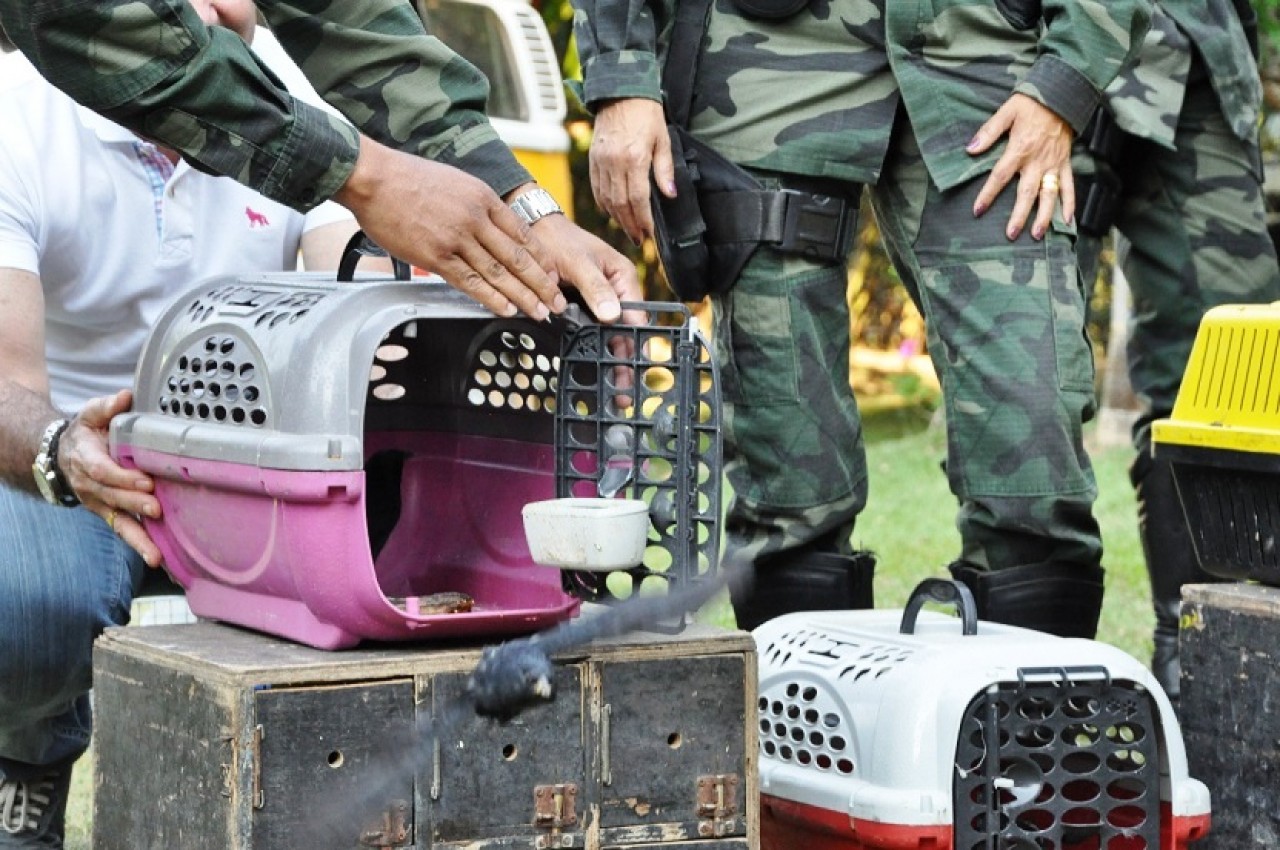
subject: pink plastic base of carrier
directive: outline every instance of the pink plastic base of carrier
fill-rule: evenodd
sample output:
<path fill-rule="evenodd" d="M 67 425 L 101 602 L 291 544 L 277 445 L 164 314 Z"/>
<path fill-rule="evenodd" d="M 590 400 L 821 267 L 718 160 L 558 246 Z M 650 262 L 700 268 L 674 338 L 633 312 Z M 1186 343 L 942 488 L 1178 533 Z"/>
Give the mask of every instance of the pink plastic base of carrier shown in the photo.
<path fill-rule="evenodd" d="M 423 432 L 367 434 L 366 454 L 390 448 L 411 452 L 402 474 L 400 519 L 373 564 L 365 515 L 365 472 L 287 471 L 176 456 L 129 445 L 116 446 L 118 461 L 153 475 L 164 517 L 145 523 L 175 580 L 186 589 L 194 614 L 243 626 L 325 649 L 349 647 L 363 640 L 401 640 L 503 636 L 535 631 L 575 615 L 581 603 L 561 589 L 559 571 L 533 563 L 524 539 L 521 512 L 524 503 L 554 496 L 553 453 L 550 446 L 495 438 Z M 453 614 L 415 614 L 418 598 L 446 591 L 465 593 L 474 599 L 473 611 Z M 404 600 L 398 608 L 387 597 Z"/>

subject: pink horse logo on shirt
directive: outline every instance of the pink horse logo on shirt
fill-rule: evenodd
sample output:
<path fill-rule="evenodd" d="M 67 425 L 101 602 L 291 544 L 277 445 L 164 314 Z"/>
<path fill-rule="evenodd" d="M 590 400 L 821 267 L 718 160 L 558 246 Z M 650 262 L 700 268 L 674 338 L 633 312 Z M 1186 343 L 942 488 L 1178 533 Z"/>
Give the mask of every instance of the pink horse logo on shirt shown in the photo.
<path fill-rule="evenodd" d="M 261 227 L 265 227 L 269 226 L 269 221 L 265 215 L 252 209 L 251 207 L 245 206 L 245 213 L 250 228 Z"/>

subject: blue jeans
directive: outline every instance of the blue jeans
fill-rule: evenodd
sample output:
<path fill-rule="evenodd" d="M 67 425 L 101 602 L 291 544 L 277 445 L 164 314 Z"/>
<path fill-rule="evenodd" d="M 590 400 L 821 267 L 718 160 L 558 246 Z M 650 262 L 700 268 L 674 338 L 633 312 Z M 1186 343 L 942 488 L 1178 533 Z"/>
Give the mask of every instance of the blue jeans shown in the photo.
<path fill-rule="evenodd" d="M 20 780 L 75 761 L 88 747 L 91 729 L 90 690 L 93 642 L 106 626 L 127 624 L 132 597 L 142 578 L 146 564 L 96 516 L 83 507 L 71 509 L 54 506 L 0 484 L 0 775 Z"/>

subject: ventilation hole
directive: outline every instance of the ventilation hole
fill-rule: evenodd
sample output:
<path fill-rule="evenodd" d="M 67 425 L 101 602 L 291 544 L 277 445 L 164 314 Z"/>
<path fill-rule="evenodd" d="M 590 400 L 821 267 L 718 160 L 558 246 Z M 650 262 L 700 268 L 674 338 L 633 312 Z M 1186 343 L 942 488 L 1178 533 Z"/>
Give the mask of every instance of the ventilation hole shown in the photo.
<path fill-rule="evenodd" d="M 378 364 L 375 364 L 371 367 L 369 379 L 372 383 L 381 380 L 386 376 L 387 372 L 386 368 Z"/>
<path fill-rule="evenodd" d="M 222 362 L 219 368 L 219 373 L 224 377 L 228 378 L 234 376 L 236 372 L 236 365 L 232 362 L 228 360 Z"/>
<path fill-rule="evenodd" d="M 762 696 L 758 698 L 758 709 L 762 712 L 767 710 L 769 705 L 767 697 Z"/>
<path fill-rule="evenodd" d="M 1131 778 L 1121 778 L 1113 781 L 1107 785 L 1107 793 L 1113 799 L 1123 801 L 1133 800 L 1139 798 L 1146 792 L 1146 784 Z"/>
<path fill-rule="evenodd" d="M 536 347 L 536 343 L 532 336 L 525 334 L 520 334 L 519 341 L 521 347 L 529 351 L 533 351 Z"/>
<path fill-rule="evenodd" d="M 404 397 L 406 393 L 405 387 L 401 385 L 393 383 L 385 383 L 375 386 L 372 390 L 372 395 L 376 398 L 385 401 L 390 401 L 397 400 Z M 245 401 L 252 401 L 248 396 L 248 390 L 246 390 Z"/>
<path fill-rule="evenodd" d="M 502 352 L 499 356 L 499 362 L 504 368 L 511 369 L 516 368 L 516 357 L 510 352 Z"/>
<path fill-rule="evenodd" d="M 1052 813 L 1044 809 L 1031 809 L 1017 814 L 1015 821 L 1016 825 L 1026 832 L 1037 833 L 1046 831 L 1054 825 L 1055 819 Z"/>
<path fill-rule="evenodd" d="M 487 387 L 491 385 L 493 381 L 492 374 L 487 370 L 480 369 L 482 370 L 477 370 L 474 376 L 475 382 L 482 387 Z"/>
<path fill-rule="evenodd" d="M 776 700 L 771 703 L 770 709 L 773 716 L 781 716 L 784 712 L 784 706 L 782 702 Z"/>
<path fill-rule="evenodd" d="M 210 408 L 206 403 L 200 403 L 196 408 L 198 417 L 203 420 L 207 420 L 209 418 Z"/>
<path fill-rule="evenodd" d="M 1087 752 L 1073 752 L 1065 755 L 1062 759 L 1062 768 L 1068 772 L 1077 775 L 1091 774 L 1101 766 L 1101 760 L 1095 754 Z"/>
<path fill-rule="evenodd" d="M 1062 797 L 1072 803 L 1088 803 L 1098 798 L 1100 791 L 1099 785 L 1095 782 L 1084 780 L 1073 780 L 1062 787 Z"/>
<path fill-rule="evenodd" d="M 535 412 L 541 409 L 542 405 L 541 399 L 538 396 L 530 395 L 526 397 L 526 402 L 528 409 Z"/>
<path fill-rule="evenodd" d="M 488 400 L 491 407 L 501 407 L 503 403 L 504 397 L 502 393 L 497 390 L 491 390 L 488 395 Z"/>
<path fill-rule="evenodd" d="M 840 736 L 832 736 L 829 740 L 829 745 L 833 751 L 843 751 L 846 747 L 846 742 L 844 738 Z"/>
<path fill-rule="evenodd" d="M 822 747 L 825 743 L 825 739 L 821 732 L 814 731 L 809 734 L 808 740 L 811 745 L 817 747 Z"/>
<path fill-rule="evenodd" d="M 1145 737 L 1145 731 L 1138 725 L 1125 723 L 1110 727 L 1106 731 L 1106 736 L 1109 741 L 1120 744 L 1131 745 L 1141 740 Z"/>
<path fill-rule="evenodd" d="M 1076 695 L 1067 699 L 1063 706 L 1064 715 L 1077 719 L 1085 719 L 1095 716 L 1098 712 L 1100 707 L 1096 698 L 1085 695 Z"/>
<path fill-rule="evenodd" d="M 167 389 L 171 392 L 176 391 L 177 387 L 177 380 L 174 376 L 170 376 L 166 381 L 166 385 Z"/>
<path fill-rule="evenodd" d="M 790 736 L 792 740 L 798 743 L 803 743 L 805 739 L 805 734 L 804 730 L 798 727 L 795 727 L 790 730 Z"/>
<path fill-rule="evenodd" d="M 494 376 L 494 381 L 497 386 L 505 389 L 506 388 L 510 387 L 512 382 L 510 374 L 506 372 L 497 372 Z"/>
<path fill-rule="evenodd" d="M 762 734 L 767 734 L 770 732 L 771 726 L 770 722 L 767 720 L 760 720 L 760 730 Z"/>
<path fill-rule="evenodd" d="M 1027 748 L 1041 748 L 1053 742 L 1053 731 L 1047 726 L 1028 726 L 1018 731 L 1015 738 L 1020 745 Z"/>
<path fill-rule="evenodd" d="M 227 416 L 227 411 L 225 407 L 221 405 L 216 405 L 213 409 L 213 415 L 215 420 L 219 422 L 224 422 Z"/>
<path fill-rule="evenodd" d="M 774 756 L 776 752 L 776 746 L 773 741 L 767 740 L 762 743 L 762 748 L 767 755 Z"/>
<path fill-rule="evenodd" d="M 231 417 L 233 422 L 237 424 L 242 424 L 245 420 L 245 413 L 243 409 L 239 407 L 236 407 L 231 410 Z"/>
<path fill-rule="evenodd" d="M 482 406 L 485 401 L 485 394 L 480 389 L 474 388 L 468 392 L 467 398 L 470 404 L 474 406 Z"/>
<path fill-rule="evenodd" d="M 829 728 L 836 728 L 840 722 L 839 716 L 833 713 L 828 713 L 823 715 L 822 721 L 825 726 Z"/>
<path fill-rule="evenodd" d="M 243 401 L 250 403 L 257 401 L 259 397 L 259 390 L 254 386 L 246 386 L 242 392 Z M 388 385 L 392 387 L 396 385 Z"/>
<path fill-rule="evenodd" d="M 816 758 L 816 764 L 820 769 L 829 770 L 832 764 L 830 756 L 824 753 L 819 753 Z"/>
<path fill-rule="evenodd" d="M 682 735 L 678 732 L 673 732 L 667 736 L 667 744 L 670 749 L 679 749 L 683 744 Z"/>
<path fill-rule="evenodd" d="M 515 359 L 521 369 L 528 370 L 532 370 L 534 366 L 533 358 L 528 353 L 522 353 Z"/>
<path fill-rule="evenodd" d="M 505 761 L 514 761 L 518 755 L 517 747 L 513 744 L 505 744 L 502 749 L 502 756 Z"/>
<path fill-rule="evenodd" d="M 514 377 L 514 385 L 519 389 L 524 390 L 528 390 L 530 386 L 530 380 L 527 374 L 523 373 L 517 373 Z"/>
<path fill-rule="evenodd" d="M 241 380 L 249 381 L 255 377 L 256 371 L 254 365 L 250 363 L 243 363 L 239 369 L 239 376 Z"/>
<path fill-rule="evenodd" d="M 797 753 L 797 761 L 803 765 L 809 765 L 812 761 L 812 755 L 806 750 L 801 749 Z"/>
<path fill-rule="evenodd" d="M 1118 772 L 1131 773 L 1141 770 L 1146 764 L 1146 755 L 1138 750 L 1121 750 L 1110 754 L 1107 758 L 1107 766 Z"/>
<path fill-rule="evenodd" d="M 796 705 L 788 705 L 786 712 L 788 718 L 794 720 L 798 719 L 800 715 L 800 708 Z"/>
<path fill-rule="evenodd" d="M 785 738 L 787 733 L 787 728 L 785 724 L 779 723 L 775 723 L 773 727 L 775 736 L 781 738 Z"/>
<path fill-rule="evenodd" d="M 216 399 L 221 395 L 221 384 L 212 381 L 207 387 L 207 392 L 210 397 Z"/>
<path fill-rule="evenodd" d="M 836 767 L 837 771 L 843 774 L 852 774 L 854 770 L 853 764 L 851 760 L 841 758 L 836 763 Z"/>
<path fill-rule="evenodd" d="M 1042 720 L 1051 716 L 1054 711 L 1053 701 L 1040 697 L 1031 697 L 1019 703 L 1018 712 L 1022 717 L 1031 720 Z"/>
<path fill-rule="evenodd" d="M 1101 738 L 1100 729 L 1090 724 L 1071 724 L 1064 729 L 1062 733 L 1063 741 L 1069 745 L 1079 747 L 1086 747 L 1096 744 Z"/>
<path fill-rule="evenodd" d="M 192 374 L 200 374 L 203 369 L 203 361 L 194 358 L 190 363 L 190 370 Z"/>
<path fill-rule="evenodd" d="M 183 403 L 183 414 L 189 417 L 193 415 L 194 409 L 194 405 L 189 401 Z"/>
<path fill-rule="evenodd" d="M 519 410 L 523 408 L 524 404 L 524 400 L 523 397 L 513 392 L 508 395 L 508 406 L 515 410 Z"/>
<path fill-rule="evenodd" d="M 216 373 L 218 366 L 218 361 L 212 358 L 210 358 L 204 361 L 204 371 L 207 373 Z"/>
<path fill-rule="evenodd" d="M 236 348 L 236 342 L 233 338 L 227 337 L 222 340 L 219 345 L 219 352 L 224 355 L 230 354 Z"/>
<path fill-rule="evenodd" d="M 211 336 L 205 339 L 204 344 L 204 348 L 206 352 L 212 352 L 216 350 L 217 346 L 217 342 L 216 338 Z"/>
<path fill-rule="evenodd" d="M 811 709 L 806 710 L 804 716 L 805 721 L 810 724 L 815 724 L 818 722 L 819 714 L 815 709 L 809 708 Z"/>
<path fill-rule="evenodd" d="M 780 757 L 784 760 L 792 760 L 793 756 L 793 750 L 789 745 L 785 745 L 780 746 L 778 751 Z"/>
<path fill-rule="evenodd" d="M 408 357 L 409 351 L 405 346 L 393 344 L 387 344 L 379 347 L 375 352 L 375 358 L 384 362 L 397 362 L 403 360 Z"/>
<path fill-rule="evenodd" d="M 192 383 L 191 389 L 191 393 L 194 398 L 198 399 L 203 397 L 205 389 L 205 385 L 203 381 L 196 381 Z"/>
<path fill-rule="evenodd" d="M 518 343 L 518 339 L 516 335 L 510 331 L 505 331 L 500 334 L 500 342 L 508 349 L 516 347 Z"/>
<path fill-rule="evenodd" d="M 266 411 L 261 408 L 254 408 L 250 414 L 250 419 L 253 425 L 261 426 L 266 423 L 267 417 Z"/>
<path fill-rule="evenodd" d="M 234 384 L 228 384 L 225 386 L 224 395 L 225 399 L 229 402 L 235 402 L 239 400 L 240 396 L 240 389 L 238 385 Z"/>
<path fill-rule="evenodd" d="M 332 768 L 337 769 L 342 767 L 344 763 L 344 755 L 339 751 L 331 751 L 327 757 L 327 764 Z"/>

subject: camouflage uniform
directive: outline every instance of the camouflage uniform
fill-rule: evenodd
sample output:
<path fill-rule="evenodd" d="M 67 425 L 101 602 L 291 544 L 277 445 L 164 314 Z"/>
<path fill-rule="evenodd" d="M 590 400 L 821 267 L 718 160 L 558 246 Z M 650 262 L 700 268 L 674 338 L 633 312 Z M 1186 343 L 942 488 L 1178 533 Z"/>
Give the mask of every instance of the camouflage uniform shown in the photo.
<path fill-rule="evenodd" d="M 324 111 L 295 100 L 229 29 L 205 27 L 186 0 L 105 0 L 89 4 L 72 0 L 0 0 L 0 25 L 47 79 L 78 101 L 138 133 L 179 151 L 194 167 L 232 177 L 293 208 L 306 211 L 332 196 L 348 180 L 358 152 L 358 137 L 350 126 Z M 464 169 L 502 195 L 532 179 L 494 132 L 483 112 L 489 86 L 483 75 L 437 39 L 427 36 L 420 19 L 408 0 L 292 0 L 257 0 L 256 4 L 283 45 L 323 97 L 371 137 L 387 145 Z"/>
<path fill-rule="evenodd" d="M 1080 432 L 1092 409 L 1093 359 L 1084 332 L 1084 300 L 1075 266 L 1074 231 L 1059 219 L 1039 243 L 1025 233 L 1011 244 L 1003 233 L 1014 202 L 1012 186 L 978 219 L 971 212 L 975 196 L 1003 147 L 976 158 L 964 149 L 983 122 L 1015 91 L 1031 95 L 1081 130 L 1106 87 L 1138 44 L 1148 20 L 1143 2 L 1043 2 L 1043 29 L 1017 30 L 990 0 L 937 4 L 907 0 L 816 0 L 783 23 L 745 19 L 728 0 L 716 0 L 696 71 L 690 128 L 695 135 L 765 179 L 822 178 L 833 191 L 870 183 L 874 208 L 896 267 L 927 320 L 930 350 L 942 382 L 948 422 L 948 477 L 960 504 L 961 566 L 973 578 L 1049 568 L 1051 580 L 987 606 L 985 614 L 1045 626 L 1037 595 L 1071 596 L 1053 588 L 1063 575 L 1086 575 L 1088 607 L 1101 603 L 1101 541 L 1091 508 L 1097 491 Z M 867 472 L 857 406 L 848 385 L 848 326 L 845 263 L 824 264 L 762 246 L 728 295 L 713 298 L 716 343 L 724 376 L 733 503 L 729 508 L 727 558 L 755 561 L 758 577 L 783 560 L 772 553 L 844 552 L 867 495 Z M 661 62 L 669 40 L 674 1 L 576 0 L 576 32 L 587 105 L 625 96 L 660 100 Z M 1089 611 L 1062 614 L 1088 620 Z"/>
<path fill-rule="evenodd" d="M 1137 454 L 1130 471 L 1139 499 L 1140 530 L 1152 586 L 1156 618 L 1154 672 L 1172 697 L 1178 694 L 1177 633 L 1181 584 L 1208 578 L 1198 570 L 1167 463 L 1151 458 L 1150 423 L 1171 413 L 1202 314 L 1222 303 L 1258 303 L 1280 299 L 1280 269 L 1266 226 L 1258 134 L 1261 84 L 1244 29 L 1230 0 L 1160 0 L 1137 66 L 1121 75 L 1107 90 L 1106 104 L 1124 134 L 1114 161 L 1089 162 L 1077 155 L 1081 172 L 1095 167 L 1123 181 L 1114 226 L 1123 238 L 1117 241 L 1118 257 L 1133 296 L 1134 316 L 1127 349 L 1130 381 L 1143 406 L 1132 433 Z M 1080 257 L 1086 280 L 1093 280 L 1100 239 L 1093 235 L 1081 241 Z"/>

